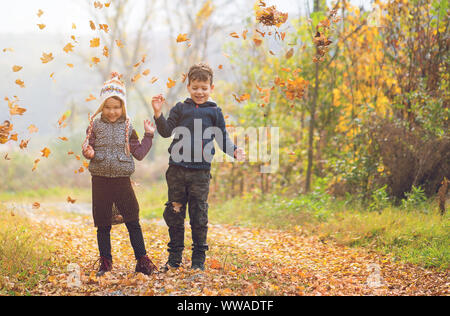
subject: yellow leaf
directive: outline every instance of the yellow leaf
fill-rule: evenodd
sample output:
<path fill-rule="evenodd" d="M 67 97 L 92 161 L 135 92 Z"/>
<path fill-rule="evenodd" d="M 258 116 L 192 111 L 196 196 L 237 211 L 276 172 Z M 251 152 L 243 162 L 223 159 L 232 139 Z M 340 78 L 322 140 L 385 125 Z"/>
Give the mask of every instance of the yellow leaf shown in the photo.
<path fill-rule="evenodd" d="M 52 54 L 53 53 L 45 54 L 47 53 L 43 53 L 43 57 L 41 57 L 42 64 L 43 62 L 44 64 L 49 62 L 53 60 L 54 58 Z"/>
<path fill-rule="evenodd" d="M 45 28 L 47 26 L 44 24 L 37 24 L 38 26 L 41 30 Z"/>
<path fill-rule="evenodd" d="M 63 52 L 64 51 L 67 53 L 72 52 L 74 47 L 71 43 L 69 43 L 63 48 Z"/>
<path fill-rule="evenodd" d="M 22 66 L 18 66 L 16 65 L 12 67 L 13 72 L 17 72 L 21 70 L 23 67 Z"/>
<path fill-rule="evenodd" d="M 92 61 L 94 64 L 98 64 L 100 61 L 101 60 L 97 57 L 92 57 Z"/>
<path fill-rule="evenodd" d="M 100 38 L 95 38 L 91 40 L 90 43 L 90 47 L 99 47 L 100 43 Z"/>
<path fill-rule="evenodd" d="M 40 17 L 45 13 L 40 9 L 39 9 L 37 15 L 39 17 Z"/>
<path fill-rule="evenodd" d="M 92 30 L 96 30 L 96 27 L 94 22 L 93 21 L 89 21 L 90 25 L 90 27 Z"/>
<path fill-rule="evenodd" d="M 109 57 L 109 50 L 107 46 L 104 46 L 103 50 L 103 54 L 105 57 Z"/>
<path fill-rule="evenodd" d="M 114 41 L 116 42 L 116 43 L 119 48 L 123 48 L 124 47 L 122 42 L 119 40 Z"/>
<path fill-rule="evenodd" d="M 38 132 L 38 129 L 35 125 L 31 124 L 28 128 L 28 130 L 30 134 Z"/>
<path fill-rule="evenodd" d="M 145 76 L 149 75 L 150 71 L 150 69 L 147 69 L 141 74 Z"/>
<path fill-rule="evenodd" d="M 73 64 L 68 63 L 67 66 L 71 68 L 75 67 L 74 66 Z"/>

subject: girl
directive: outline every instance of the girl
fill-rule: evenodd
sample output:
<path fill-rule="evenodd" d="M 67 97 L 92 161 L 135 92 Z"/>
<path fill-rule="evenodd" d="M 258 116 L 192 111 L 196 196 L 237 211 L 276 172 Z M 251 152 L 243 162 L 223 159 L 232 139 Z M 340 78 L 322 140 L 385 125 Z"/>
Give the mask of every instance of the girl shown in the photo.
<path fill-rule="evenodd" d="M 94 223 L 97 228 L 97 237 L 100 255 L 100 266 L 97 277 L 112 269 L 112 261 L 110 235 L 112 220 L 112 214 L 113 204 L 117 208 L 125 223 L 129 233 L 131 243 L 137 260 L 136 271 L 148 275 L 157 269 L 146 254 L 142 231 L 139 222 L 139 206 L 131 184 L 130 177 L 136 170 L 132 156 L 141 161 L 150 150 L 155 129 L 148 119 L 144 121 L 145 134 L 140 144 L 136 131 L 132 128 L 126 109 L 126 90 L 119 74 L 111 73 L 111 80 L 105 82 L 100 94 L 101 103 L 99 108 L 91 118 L 86 139 L 83 145 L 83 155 L 90 160 L 89 170 L 92 176 L 92 194 Z M 94 119 L 99 113 L 101 118 Z"/>

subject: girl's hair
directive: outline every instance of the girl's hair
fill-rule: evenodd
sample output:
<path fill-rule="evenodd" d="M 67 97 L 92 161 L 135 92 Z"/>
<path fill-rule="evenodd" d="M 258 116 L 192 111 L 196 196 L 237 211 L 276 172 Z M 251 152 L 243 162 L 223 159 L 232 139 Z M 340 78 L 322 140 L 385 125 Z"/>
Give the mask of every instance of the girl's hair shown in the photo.
<path fill-rule="evenodd" d="M 129 118 L 126 118 L 126 127 L 125 134 L 126 140 L 125 138 L 126 143 L 125 148 L 125 152 L 127 156 L 130 156 L 129 134 L 130 121 Z M 89 144 L 89 140 L 92 134 L 93 129 L 94 117 L 89 117 L 90 124 L 89 125 L 88 132 L 85 140 L 83 143 L 82 147 L 84 148 Z M 122 109 L 124 109 L 124 103 L 122 99 L 116 96 L 112 96 L 111 98 L 118 100 L 121 102 Z M 106 102 L 109 98 L 108 99 L 105 100 L 105 104 Z"/>
<path fill-rule="evenodd" d="M 193 65 L 190 69 L 188 75 L 188 83 L 190 84 L 192 81 L 197 80 L 202 81 L 204 82 L 209 81 L 211 86 L 213 83 L 213 71 L 211 67 L 208 64 L 204 63 L 200 63 Z"/>

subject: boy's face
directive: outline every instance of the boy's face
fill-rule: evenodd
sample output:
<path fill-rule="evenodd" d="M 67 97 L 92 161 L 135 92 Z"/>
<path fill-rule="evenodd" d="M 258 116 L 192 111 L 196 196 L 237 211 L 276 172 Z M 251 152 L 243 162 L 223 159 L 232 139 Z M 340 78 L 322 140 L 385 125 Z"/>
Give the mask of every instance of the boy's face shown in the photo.
<path fill-rule="evenodd" d="M 214 85 L 211 85 L 209 80 L 205 81 L 193 80 L 188 84 L 187 88 L 192 100 L 197 104 L 203 104 L 208 101 L 209 98 L 214 89 Z"/>
<path fill-rule="evenodd" d="M 104 117 L 106 117 L 109 121 L 113 123 L 117 121 L 123 114 L 123 110 L 121 101 L 118 100 L 113 98 L 108 98 L 105 102 L 102 113 Z"/>

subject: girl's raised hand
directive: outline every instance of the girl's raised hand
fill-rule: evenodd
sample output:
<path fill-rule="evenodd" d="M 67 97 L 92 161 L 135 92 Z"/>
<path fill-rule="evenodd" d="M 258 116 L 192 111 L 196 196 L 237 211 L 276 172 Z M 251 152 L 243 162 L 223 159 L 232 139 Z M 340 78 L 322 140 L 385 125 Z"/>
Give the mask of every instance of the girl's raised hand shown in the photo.
<path fill-rule="evenodd" d="M 91 147 L 93 146 L 87 145 L 88 146 L 84 147 L 82 152 L 85 158 L 89 159 L 93 159 L 95 155 L 95 152 L 93 148 Z"/>
<path fill-rule="evenodd" d="M 144 129 L 146 133 L 151 133 L 149 134 L 154 135 L 156 129 L 155 128 L 154 124 L 149 120 L 144 120 Z"/>

